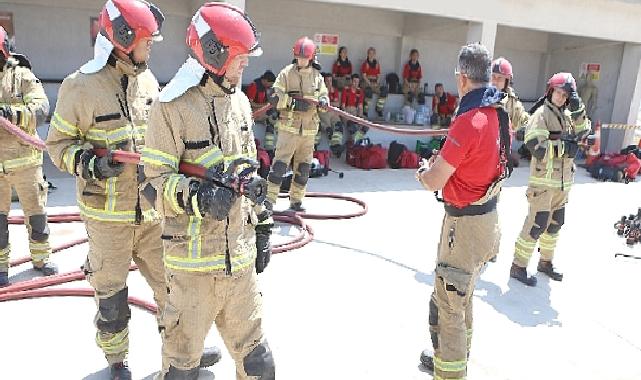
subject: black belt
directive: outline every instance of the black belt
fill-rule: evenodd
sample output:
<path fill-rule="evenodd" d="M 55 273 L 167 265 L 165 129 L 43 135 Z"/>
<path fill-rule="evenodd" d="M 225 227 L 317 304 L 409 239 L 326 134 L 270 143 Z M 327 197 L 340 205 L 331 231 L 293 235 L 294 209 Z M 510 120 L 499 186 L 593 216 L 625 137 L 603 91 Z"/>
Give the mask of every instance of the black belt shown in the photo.
<path fill-rule="evenodd" d="M 483 204 L 477 205 L 469 205 L 462 208 L 458 208 L 449 204 L 445 203 L 444 206 L 445 212 L 450 216 L 456 217 L 467 216 L 474 216 L 483 215 L 488 213 L 496 209 L 498 198 L 496 196 L 487 202 Z"/>

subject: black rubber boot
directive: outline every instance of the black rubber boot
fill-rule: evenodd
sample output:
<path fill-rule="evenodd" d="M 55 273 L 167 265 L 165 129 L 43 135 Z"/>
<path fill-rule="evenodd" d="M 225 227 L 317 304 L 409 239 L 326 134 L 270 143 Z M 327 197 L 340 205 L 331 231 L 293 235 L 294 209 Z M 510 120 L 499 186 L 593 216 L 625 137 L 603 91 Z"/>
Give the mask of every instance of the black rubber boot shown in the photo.
<path fill-rule="evenodd" d="M 562 281 L 563 277 L 563 274 L 557 271 L 554 267 L 552 263 L 553 262 L 548 261 L 540 260 L 538 264 L 537 269 L 538 271 L 547 275 L 553 280 L 556 281 Z"/>
<path fill-rule="evenodd" d="M 132 380 L 132 375 L 126 363 L 121 362 L 110 365 L 110 380 Z"/>
<path fill-rule="evenodd" d="M 428 372 L 432 373 L 434 372 L 434 368 L 433 353 L 431 349 L 426 349 L 421 353 L 420 360 L 420 361 L 422 365 Z"/>
<path fill-rule="evenodd" d="M 44 276 L 50 276 L 54 275 L 58 273 L 58 267 L 54 264 L 50 262 L 46 262 L 43 266 L 34 266 L 33 268 L 37 271 L 41 272 Z"/>
<path fill-rule="evenodd" d="M 172 366 L 170 366 L 168 373 L 165 375 L 164 380 L 197 380 L 199 376 L 199 368 L 194 368 L 187 370 L 180 370 Z"/>
<path fill-rule="evenodd" d="M 510 277 L 514 278 L 520 282 L 528 286 L 536 286 L 537 282 L 537 278 L 533 276 L 528 276 L 527 272 L 527 268 L 519 266 L 513 263 L 510 272 Z"/>
<path fill-rule="evenodd" d="M 297 202 L 289 204 L 291 205 L 289 209 L 296 212 L 304 212 L 307 210 L 302 206 L 302 202 Z"/>
<path fill-rule="evenodd" d="M 205 368 L 210 367 L 214 365 L 221 360 L 222 354 L 219 348 L 214 346 L 215 347 L 206 347 L 203 351 L 199 364 L 199 368 Z"/>
<path fill-rule="evenodd" d="M 0 287 L 4 287 L 9 285 L 8 272 L 0 272 Z"/>

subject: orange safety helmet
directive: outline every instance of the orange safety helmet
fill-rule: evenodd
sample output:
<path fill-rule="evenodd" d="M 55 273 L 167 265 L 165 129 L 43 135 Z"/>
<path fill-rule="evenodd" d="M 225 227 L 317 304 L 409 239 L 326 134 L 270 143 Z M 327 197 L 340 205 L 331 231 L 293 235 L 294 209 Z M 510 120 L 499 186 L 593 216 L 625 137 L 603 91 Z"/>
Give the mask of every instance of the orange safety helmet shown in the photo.
<path fill-rule="evenodd" d="M 160 31 L 164 18 L 159 8 L 154 5 L 143 0 L 108 0 L 100 13 L 99 22 L 101 33 L 113 44 L 115 48 L 129 55 L 140 40 L 151 37 L 158 41 L 163 40 Z"/>
<path fill-rule="evenodd" d="M 566 91 L 569 98 L 576 94 L 577 89 L 575 80 L 571 73 L 560 72 L 553 75 L 547 82 L 548 86 L 547 93 L 549 93 L 554 88 L 560 88 Z"/>
<path fill-rule="evenodd" d="M 294 45 L 293 49 L 293 53 L 294 57 L 299 58 L 304 58 L 312 60 L 315 55 L 316 51 L 316 46 L 314 42 L 306 36 L 305 36 L 298 39 Z"/>
<path fill-rule="evenodd" d="M 502 57 L 501 57 L 499 58 L 498 58 L 492 62 L 492 73 L 500 74 L 503 75 L 507 76 L 510 80 L 513 78 L 513 72 L 511 63 L 506 59 Z"/>
<path fill-rule="evenodd" d="M 231 61 L 237 56 L 243 54 L 248 54 L 252 56 L 259 56 L 263 53 L 259 41 L 259 35 L 250 19 L 240 8 L 224 3 L 217 3 L 211 2 L 203 5 L 195 14 L 187 31 L 187 44 L 191 49 L 195 57 L 204 68 L 215 75 L 224 75 Z"/>

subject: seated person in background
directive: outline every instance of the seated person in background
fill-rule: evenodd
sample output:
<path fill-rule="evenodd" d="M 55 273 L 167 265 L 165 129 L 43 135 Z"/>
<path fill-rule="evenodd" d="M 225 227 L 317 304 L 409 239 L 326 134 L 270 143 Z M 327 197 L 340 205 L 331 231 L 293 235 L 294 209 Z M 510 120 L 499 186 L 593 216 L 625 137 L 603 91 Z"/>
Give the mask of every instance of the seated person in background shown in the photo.
<path fill-rule="evenodd" d="M 254 80 L 247 88 L 245 92 L 250 102 L 253 111 L 254 111 L 264 106 L 268 103 L 267 99 L 268 99 L 273 85 L 276 79 L 275 74 L 268 69 L 261 77 Z M 256 121 L 264 121 L 266 116 L 263 114 L 256 119 Z"/>
<path fill-rule="evenodd" d="M 347 49 L 345 46 L 341 46 L 338 52 L 338 56 L 332 67 L 332 74 L 337 83 L 336 82 L 336 86 L 340 91 L 345 87 L 346 83 L 350 78 L 352 74 L 352 66 L 351 62 L 348 57 Z"/>
<path fill-rule="evenodd" d="M 367 56 L 366 60 L 362 63 L 361 68 L 362 79 L 363 81 L 362 85 L 363 89 L 371 88 L 372 92 L 378 94 L 380 91 L 380 85 L 379 81 L 380 77 L 381 69 L 380 65 L 376 58 L 376 49 L 373 47 L 369 47 L 367 51 Z"/>
<path fill-rule="evenodd" d="M 360 76 L 357 74 L 353 74 L 347 82 L 345 87 L 342 92 L 341 101 L 342 109 L 350 114 L 361 117 L 363 116 L 363 111 L 364 93 L 360 86 Z M 348 141 L 357 141 L 355 135 L 360 135 L 360 139 L 364 137 L 364 135 L 358 125 L 346 119 L 345 124 L 347 127 Z"/>
<path fill-rule="evenodd" d="M 418 96 L 420 87 L 420 82 L 422 78 L 422 71 L 421 66 L 418 60 L 419 58 L 419 53 L 417 49 L 412 49 L 410 53 L 410 60 L 404 65 L 403 74 L 403 94 L 408 95 L 408 93 L 413 93 L 414 97 Z"/>
<path fill-rule="evenodd" d="M 432 100 L 432 111 L 431 124 L 441 126 L 449 126 L 453 115 L 457 107 L 457 98 L 448 92 L 444 91 L 443 84 L 437 83 L 435 86 L 435 94 Z"/>
<path fill-rule="evenodd" d="M 346 86 L 343 90 L 341 98 L 342 108 L 344 110 L 352 115 L 361 116 L 363 115 L 363 102 L 364 98 L 363 91 L 360 87 L 360 78 L 358 74 L 353 74 L 350 79 L 346 82 Z"/>
<path fill-rule="evenodd" d="M 319 114 L 321 130 L 325 132 L 329 141 L 330 149 L 336 157 L 340 158 L 344 149 L 343 142 L 343 124 L 340 117 L 334 112 L 329 111 L 327 112 L 320 112 Z M 334 80 L 331 73 L 322 73 L 326 87 L 327 87 L 330 105 L 341 109 L 341 100 L 340 102 L 341 92 L 334 85 Z"/>

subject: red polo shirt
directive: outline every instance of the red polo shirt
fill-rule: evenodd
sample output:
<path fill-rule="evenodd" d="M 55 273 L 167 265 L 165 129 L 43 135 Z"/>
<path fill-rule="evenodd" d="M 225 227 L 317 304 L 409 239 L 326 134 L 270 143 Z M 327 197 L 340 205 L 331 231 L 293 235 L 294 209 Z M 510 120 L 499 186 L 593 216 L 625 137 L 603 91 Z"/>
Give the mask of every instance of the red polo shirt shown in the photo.
<path fill-rule="evenodd" d="M 403 79 L 405 79 L 409 81 L 420 81 L 422 78 L 422 69 L 420 65 L 421 64 L 417 62 L 417 67 L 412 68 L 409 61 L 404 66 L 403 75 Z"/>
<path fill-rule="evenodd" d="M 437 109 L 437 113 L 440 115 L 450 116 L 454 114 L 456 107 L 456 98 L 449 93 L 444 93 L 446 97 L 446 101 L 445 104 L 441 104 L 440 99 L 434 94 L 432 104 L 432 109 Z"/>
<path fill-rule="evenodd" d="M 380 75 L 380 65 L 377 60 L 373 66 L 369 64 L 367 60 L 365 60 L 362 65 L 361 68 L 361 73 L 364 75 L 362 76 L 371 77 Z"/>
<path fill-rule="evenodd" d="M 348 63 L 343 65 L 339 64 L 338 60 L 334 62 L 332 70 L 332 74 L 339 77 L 348 76 L 352 74 L 352 66 L 351 62 L 348 61 Z"/>
<path fill-rule="evenodd" d="M 329 95 L 330 104 L 334 105 L 335 104 L 340 104 L 340 91 L 336 88 L 332 88 L 328 95 Z"/>
<path fill-rule="evenodd" d="M 256 82 L 252 82 L 248 87 L 246 91 L 246 94 L 249 100 L 255 103 L 259 104 L 263 104 L 267 102 L 266 96 L 266 92 L 264 88 L 260 89 L 259 89 L 257 84 Z"/>
<path fill-rule="evenodd" d="M 456 117 L 449 130 L 446 142 L 440 153 L 441 157 L 456 169 L 442 190 L 445 202 L 460 208 L 467 206 L 483 197 L 491 183 L 500 175 L 501 171 L 499 160 L 499 124 L 496 110 L 492 106 L 473 109 Z"/>
<path fill-rule="evenodd" d="M 343 89 L 342 98 L 342 103 L 344 107 L 357 107 L 363 104 L 363 93 L 361 89 L 355 89 L 351 87 L 347 88 L 347 87 Z"/>

